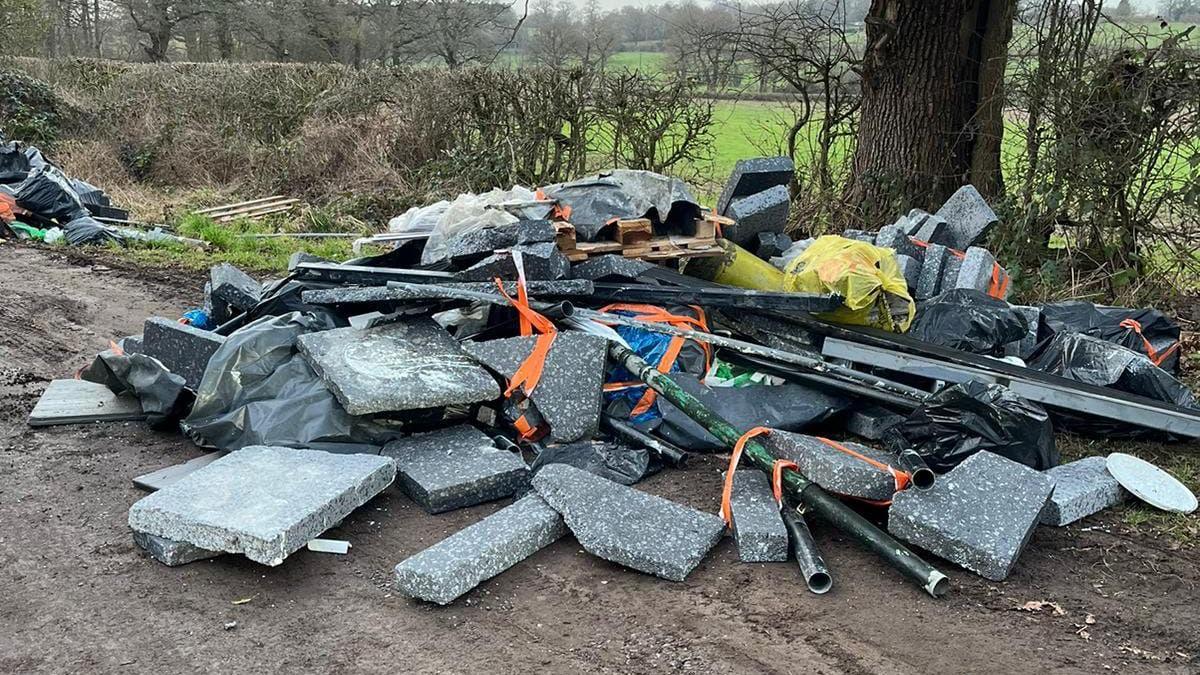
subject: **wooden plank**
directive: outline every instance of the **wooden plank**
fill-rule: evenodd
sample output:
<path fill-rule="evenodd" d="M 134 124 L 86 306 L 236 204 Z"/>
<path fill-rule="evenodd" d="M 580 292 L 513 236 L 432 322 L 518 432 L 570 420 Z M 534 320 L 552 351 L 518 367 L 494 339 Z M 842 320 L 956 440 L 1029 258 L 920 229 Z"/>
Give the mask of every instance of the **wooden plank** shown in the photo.
<path fill-rule="evenodd" d="M 238 209 L 204 214 L 204 215 L 215 220 L 227 219 L 232 217 L 247 216 L 261 212 L 280 209 L 289 209 L 293 208 L 299 204 L 299 200 L 295 199 L 273 202 Z"/>
<path fill-rule="evenodd" d="M 214 212 L 228 210 L 258 204 L 288 199 L 283 195 L 275 195 L 273 196 L 235 203 L 209 207 L 195 211 L 195 213 L 202 214 L 208 214 Z"/>
<path fill-rule="evenodd" d="M 140 402 L 132 396 L 117 396 L 104 385 L 82 380 L 65 379 L 52 381 L 35 405 L 28 419 L 29 426 L 45 426 L 86 423 L 101 421 L 120 421 L 145 419 Z"/>
<path fill-rule="evenodd" d="M 653 237 L 652 224 L 649 219 L 630 219 L 628 220 L 618 220 L 616 224 L 616 230 L 615 237 L 618 242 L 622 244 L 632 244 L 644 242 L 649 240 Z"/>
<path fill-rule="evenodd" d="M 255 220 L 260 219 L 272 214 L 292 211 L 295 205 L 286 206 L 258 211 L 239 213 L 219 217 L 212 219 L 218 223 L 228 223 L 238 219 L 243 219 Z"/>

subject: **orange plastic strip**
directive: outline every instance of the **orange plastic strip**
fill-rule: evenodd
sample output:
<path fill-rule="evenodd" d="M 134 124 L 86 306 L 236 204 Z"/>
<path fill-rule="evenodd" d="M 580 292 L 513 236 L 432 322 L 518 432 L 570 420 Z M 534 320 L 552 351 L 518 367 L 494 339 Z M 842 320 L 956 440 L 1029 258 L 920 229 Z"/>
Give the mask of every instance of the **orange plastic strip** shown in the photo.
<path fill-rule="evenodd" d="M 793 461 L 784 459 L 777 459 L 774 463 L 772 469 L 772 489 L 774 498 L 781 507 L 783 503 L 782 492 L 782 473 L 784 469 L 799 469 L 798 465 Z"/>
<path fill-rule="evenodd" d="M 880 462 L 855 451 L 827 438 L 817 437 L 818 440 L 835 449 L 861 460 L 878 469 L 889 472 L 893 476 L 895 483 L 895 490 L 898 491 L 905 489 L 911 479 L 911 475 L 907 472 L 899 470 L 887 464 Z"/>
<path fill-rule="evenodd" d="M 1143 345 L 1147 355 L 1154 364 L 1160 366 L 1162 362 L 1179 348 L 1179 342 L 1175 342 L 1169 347 L 1160 352 L 1153 347 L 1149 340 L 1144 337 L 1142 325 L 1136 319 L 1128 318 L 1121 321 L 1119 325 L 1135 332 L 1143 341 Z"/>
<path fill-rule="evenodd" d="M 752 429 L 743 434 L 735 444 L 730 458 L 730 462 L 726 475 L 719 513 L 727 525 L 732 525 L 731 500 L 734 476 L 746 442 L 756 436 L 768 434 L 770 430 L 766 427 L 759 426 Z"/>

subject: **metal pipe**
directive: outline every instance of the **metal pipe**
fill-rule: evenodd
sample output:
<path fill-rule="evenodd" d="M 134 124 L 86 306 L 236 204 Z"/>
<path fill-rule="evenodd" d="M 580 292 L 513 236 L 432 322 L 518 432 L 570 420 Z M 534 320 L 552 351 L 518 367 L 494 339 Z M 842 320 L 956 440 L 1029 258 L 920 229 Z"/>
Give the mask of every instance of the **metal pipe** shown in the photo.
<path fill-rule="evenodd" d="M 927 464 L 921 455 L 911 448 L 907 448 L 898 453 L 898 462 L 901 468 L 909 473 L 911 482 L 914 488 L 924 490 L 932 488 L 936 480 L 936 475 Z"/>
<path fill-rule="evenodd" d="M 688 453 L 672 444 L 651 435 L 624 421 L 604 413 L 601 417 L 601 425 L 612 434 L 624 440 L 638 445 L 655 454 L 663 461 L 673 467 L 681 467 L 686 464 L 689 457 Z"/>
<path fill-rule="evenodd" d="M 824 594 L 830 590 L 833 582 L 832 577 L 804 519 L 795 509 L 784 507 L 781 512 L 784 524 L 789 534 L 790 547 L 810 591 L 816 594 Z"/>
<path fill-rule="evenodd" d="M 932 596 L 939 597 L 946 592 L 950 581 L 945 575 L 918 557 L 902 544 L 830 495 L 798 471 L 787 469 L 782 472 L 782 484 L 791 499 L 812 509 L 919 585 Z M 649 365 L 630 349 L 615 343 L 609 343 L 609 355 L 631 373 L 698 423 L 719 440 L 731 447 L 740 440 L 742 432 L 680 387 L 668 377 Z M 771 474 L 775 458 L 766 447 L 753 438 L 743 444 L 744 457 L 760 470 Z"/>

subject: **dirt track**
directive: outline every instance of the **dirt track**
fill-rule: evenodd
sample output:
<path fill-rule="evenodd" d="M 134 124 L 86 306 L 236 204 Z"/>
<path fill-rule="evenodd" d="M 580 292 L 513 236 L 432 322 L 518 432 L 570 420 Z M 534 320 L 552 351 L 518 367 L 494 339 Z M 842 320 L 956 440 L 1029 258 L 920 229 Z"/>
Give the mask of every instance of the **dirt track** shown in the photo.
<path fill-rule="evenodd" d="M 498 508 L 495 504 L 429 517 L 392 487 L 329 534 L 354 543 L 347 557 L 300 551 L 274 569 L 232 555 L 176 568 L 161 567 L 133 545 L 125 521 L 128 507 L 143 494 L 130 483 L 132 476 L 202 454 L 184 438 L 122 423 L 30 429 L 24 419 L 47 381 L 82 368 L 111 339 L 137 332 L 147 315 L 173 316 L 199 301 L 201 275 L 125 269 L 110 261 L 93 268 L 84 258 L 0 244 L 0 480 L 0 672 L 297 672 L 662 672 L 899 673 L 1167 671 L 1196 673 L 1200 666 L 1200 554 L 1124 533 L 1112 513 L 1060 530 L 1040 528 L 1009 581 L 993 584 L 941 562 L 955 584 L 947 599 L 933 600 L 818 522 L 815 529 L 837 581 L 829 596 L 813 596 L 804 591 L 792 564 L 742 565 L 727 538 L 683 584 L 663 581 L 590 557 L 569 537 L 483 585 L 449 608 L 436 608 L 398 597 L 389 586 L 394 563 Z M 706 510 L 717 510 L 721 457 L 708 457 L 648 480 L 642 488 Z M 1057 602 L 1066 615 L 1016 610 L 1031 599 Z"/>

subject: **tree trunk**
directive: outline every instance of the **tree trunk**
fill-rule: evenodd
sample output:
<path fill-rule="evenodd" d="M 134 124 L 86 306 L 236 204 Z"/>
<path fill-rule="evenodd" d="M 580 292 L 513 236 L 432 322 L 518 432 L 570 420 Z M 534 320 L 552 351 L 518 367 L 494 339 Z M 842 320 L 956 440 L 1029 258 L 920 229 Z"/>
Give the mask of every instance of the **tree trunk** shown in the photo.
<path fill-rule="evenodd" d="M 848 203 L 860 209 L 864 225 L 878 225 L 915 206 L 932 210 L 962 184 L 972 183 L 988 198 L 999 196 L 1004 189 L 1000 170 L 1000 148 L 1003 129 L 1003 77 L 1016 0 L 873 0 L 866 21 L 867 38 L 863 69 L 861 117 L 851 180 L 847 190 Z"/>

